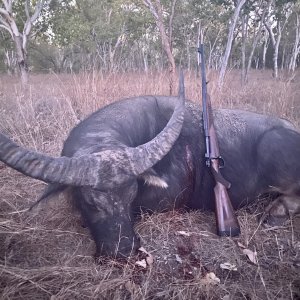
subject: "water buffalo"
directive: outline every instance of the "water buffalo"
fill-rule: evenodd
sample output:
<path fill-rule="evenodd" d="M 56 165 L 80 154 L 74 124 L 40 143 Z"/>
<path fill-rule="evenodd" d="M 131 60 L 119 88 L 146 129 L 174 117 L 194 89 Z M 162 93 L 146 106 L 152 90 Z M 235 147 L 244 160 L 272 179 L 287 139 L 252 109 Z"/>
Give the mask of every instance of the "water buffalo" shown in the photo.
<path fill-rule="evenodd" d="M 202 125 L 201 109 L 194 102 L 184 101 L 183 83 L 178 97 L 162 96 L 143 96 L 126 99 L 109 105 L 97 111 L 78 124 L 70 133 L 64 144 L 61 157 L 55 158 L 31 151 L 17 145 L 4 135 L 0 133 L 0 160 L 15 169 L 29 176 L 50 183 L 41 199 L 70 187 L 72 197 L 92 235 L 96 244 L 96 255 L 127 256 L 141 245 L 133 229 L 134 218 L 142 211 L 163 211 L 184 207 L 210 210 L 214 210 L 213 178 L 205 163 L 205 146 Z M 219 109 L 214 112 L 216 130 L 219 138 L 220 149 L 226 165 L 222 172 L 224 176 L 232 185 L 228 192 L 235 209 L 254 201 L 258 195 L 268 192 L 275 192 L 278 196 L 277 200 L 268 208 L 269 220 L 274 225 L 300 211 L 300 133 L 286 120 L 240 110 Z"/>

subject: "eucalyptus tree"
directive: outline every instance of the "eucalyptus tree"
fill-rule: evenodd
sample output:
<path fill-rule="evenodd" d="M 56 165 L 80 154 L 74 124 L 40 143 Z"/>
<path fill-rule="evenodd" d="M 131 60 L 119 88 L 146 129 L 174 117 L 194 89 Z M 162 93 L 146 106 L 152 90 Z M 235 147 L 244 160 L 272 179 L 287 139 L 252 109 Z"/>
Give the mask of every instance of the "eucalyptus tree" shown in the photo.
<path fill-rule="evenodd" d="M 180 14 L 178 14 L 174 20 L 174 36 L 173 44 L 180 56 L 180 61 L 185 61 L 189 70 L 192 66 L 196 67 L 197 49 L 199 43 L 200 35 L 202 35 L 205 46 L 207 60 L 206 64 L 208 68 L 218 68 L 222 54 L 224 42 L 226 39 L 226 24 L 230 16 L 230 12 L 224 6 L 208 1 L 188 0 L 190 1 L 182 1 L 179 10 Z"/>
<path fill-rule="evenodd" d="M 0 9 L 0 28 L 8 32 L 10 36 L 14 43 L 18 64 L 21 76 L 21 79 L 23 84 L 27 83 L 28 79 L 27 49 L 28 40 L 32 31 L 32 27 L 37 20 L 40 14 L 44 4 L 45 0 L 40 0 L 36 1 L 34 6 L 32 1 L 28 0 L 22 1 L 7 0 L 3 0 Z"/>
<path fill-rule="evenodd" d="M 265 57 L 266 49 L 267 49 L 265 41 L 268 36 L 264 36 L 264 32 L 266 34 L 264 26 L 264 22 L 266 15 L 268 7 L 268 3 L 264 0 L 253 1 L 252 9 L 251 10 L 252 14 L 250 27 L 252 32 L 252 39 L 249 44 L 250 51 L 249 52 L 248 60 L 244 76 L 243 81 L 247 81 L 249 72 L 251 67 L 254 54 L 257 47 L 259 43 L 263 43 L 264 48 L 264 52 L 263 57 Z"/>
<path fill-rule="evenodd" d="M 232 17 L 230 21 L 227 39 L 227 42 L 225 51 L 223 57 L 218 80 L 218 84 L 220 88 L 223 86 L 225 75 L 226 70 L 232 46 L 232 44 L 234 36 L 234 32 L 240 13 L 241 10 L 246 1 L 247 0 L 235 0 L 234 3 L 234 8 Z"/>
<path fill-rule="evenodd" d="M 293 39 L 291 52 L 289 66 L 289 70 L 293 72 L 295 71 L 297 64 L 297 60 L 300 53 L 300 4 L 299 2 L 295 5 L 294 9 L 295 8 L 291 17 L 292 21 L 291 23 L 292 31 L 292 35 Z"/>
<path fill-rule="evenodd" d="M 160 0 L 143 0 L 144 4 L 149 10 L 153 16 L 160 33 L 161 40 L 163 48 L 167 56 L 169 64 L 170 81 L 169 82 L 170 92 L 170 96 L 173 92 L 173 87 L 175 80 L 175 72 L 176 68 L 175 61 L 173 53 L 172 44 L 173 38 L 172 40 L 173 30 L 173 23 L 175 12 L 176 4 L 177 0 L 173 0 L 169 1 L 169 10 L 164 10 L 164 6 L 162 4 Z M 168 16 L 167 21 L 165 16 Z"/>
<path fill-rule="evenodd" d="M 283 32 L 287 24 L 288 20 L 291 15 L 293 10 L 293 6 L 296 0 L 268 0 L 268 9 L 267 16 L 264 20 L 264 25 L 268 31 L 273 50 L 273 74 L 274 78 L 278 78 L 278 61 L 279 47 L 281 40 Z"/>

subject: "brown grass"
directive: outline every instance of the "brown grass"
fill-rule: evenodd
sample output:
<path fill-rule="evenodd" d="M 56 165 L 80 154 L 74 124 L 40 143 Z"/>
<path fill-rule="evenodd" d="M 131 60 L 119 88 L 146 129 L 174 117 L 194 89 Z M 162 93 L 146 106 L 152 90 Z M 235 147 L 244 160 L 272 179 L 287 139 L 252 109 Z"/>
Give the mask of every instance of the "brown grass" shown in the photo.
<path fill-rule="evenodd" d="M 163 214 L 145 215 L 136 225 L 136 230 L 142 239 L 143 245 L 154 257 L 154 264 L 145 270 L 135 264 L 136 256 L 125 262 L 106 259 L 96 263 L 93 258 L 94 244 L 87 230 L 81 226 L 80 218 L 68 201 L 62 196 L 41 205 L 31 213 L 26 210 L 35 201 L 45 184 L 25 177 L 0 163 L 0 299 L 220 299 L 300 299 L 300 217 L 296 218 L 281 228 L 266 228 L 257 221 L 262 209 L 262 204 L 239 211 L 238 216 L 243 232 L 239 238 L 220 238 L 215 235 L 214 215 L 201 212 L 171 212 Z M 59 155 L 63 141 L 72 127 L 89 113 L 119 98 L 145 94 L 168 94 L 167 78 L 165 74 L 115 74 L 103 75 L 95 73 L 76 75 L 40 75 L 32 76 L 30 85 L 26 91 L 22 91 L 15 78 L 0 77 L 0 130 L 5 132 L 18 142 L 31 148 L 54 155 Z M 211 72 L 208 76 L 210 81 L 209 87 L 215 107 L 242 108 L 276 115 L 287 118 L 300 125 L 300 79 L 274 81 L 268 72 L 252 72 L 250 82 L 242 88 L 239 83 L 239 75 L 233 72 L 228 77 L 223 92 L 218 91 L 215 84 L 216 74 Z M 200 81 L 192 72 L 186 75 L 186 97 L 196 100 L 200 98 Z M 257 252 L 258 264 L 253 264 L 243 253 L 238 241 L 251 250 Z M 220 269 L 220 264 L 226 262 L 237 265 L 237 272 Z M 204 279 L 211 271 L 220 279 L 220 283 L 213 284 Z M 191 236 L 180 235 L 177 231 L 187 231 Z"/>

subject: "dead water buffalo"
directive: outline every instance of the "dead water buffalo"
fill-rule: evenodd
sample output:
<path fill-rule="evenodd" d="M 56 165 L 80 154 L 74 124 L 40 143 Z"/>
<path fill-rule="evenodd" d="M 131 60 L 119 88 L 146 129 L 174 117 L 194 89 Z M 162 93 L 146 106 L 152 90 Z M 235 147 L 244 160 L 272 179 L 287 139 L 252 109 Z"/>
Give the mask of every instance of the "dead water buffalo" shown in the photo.
<path fill-rule="evenodd" d="M 200 107 L 192 102 L 183 100 L 182 90 L 179 97 L 157 96 L 143 96 L 122 100 L 109 105 L 95 112 L 75 127 L 70 133 L 64 144 L 61 158 L 54 158 L 31 151 L 17 145 L 4 135 L 0 133 L 0 160 L 15 169 L 29 176 L 50 183 L 42 198 L 71 186 L 72 199 L 78 208 L 95 241 L 98 255 L 127 256 L 141 245 L 133 229 L 134 217 L 142 211 L 163 211 L 181 207 L 210 210 L 214 209 L 213 179 L 205 164 L 204 154 L 205 150 Z M 226 165 L 222 172 L 225 178 L 232 183 L 229 194 L 235 209 L 255 200 L 259 194 L 274 190 L 279 196 L 273 206 L 269 207 L 269 220 L 275 224 L 298 212 L 300 205 L 300 135 L 288 121 L 273 117 L 239 110 L 222 109 L 214 112 L 215 124 L 219 139 L 220 149 Z"/>

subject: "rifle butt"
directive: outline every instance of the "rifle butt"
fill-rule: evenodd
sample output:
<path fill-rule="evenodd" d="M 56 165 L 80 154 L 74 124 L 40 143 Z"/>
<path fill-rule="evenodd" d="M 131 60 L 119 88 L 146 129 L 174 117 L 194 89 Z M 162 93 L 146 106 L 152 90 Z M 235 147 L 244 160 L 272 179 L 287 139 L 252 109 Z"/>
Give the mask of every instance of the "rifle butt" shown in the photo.
<path fill-rule="evenodd" d="M 226 187 L 220 183 L 217 183 L 214 189 L 215 199 L 215 207 L 217 228 L 217 232 L 219 236 L 238 236 L 240 233 L 240 227 L 229 197 Z"/>

